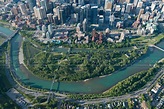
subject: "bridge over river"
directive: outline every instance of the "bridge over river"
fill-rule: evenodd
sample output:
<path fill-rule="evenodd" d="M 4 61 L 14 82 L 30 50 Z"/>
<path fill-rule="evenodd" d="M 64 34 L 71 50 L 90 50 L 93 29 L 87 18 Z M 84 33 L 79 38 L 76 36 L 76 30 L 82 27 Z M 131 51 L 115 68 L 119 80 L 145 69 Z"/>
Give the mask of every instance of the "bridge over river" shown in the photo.
<path fill-rule="evenodd" d="M 17 35 L 11 39 L 11 60 L 12 64 L 11 67 L 13 67 L 15 75 L 18 76 L 20 82 L 24 84 L 34 88 L 45 89 L 49 90 L 50 88 L 50 92 L 53 91 L 63 92 L 68 93 L 84 93 L 86 94 L 101 93 L 105 91 L 119 82 L 138 72 L 147 70 L 147 69 L 151 68 L 150 64 L 153 65 L 164 57 L 164 52 L 160 52 L 162 51 L 155 48 L 153 51 L 148 50 L 146 54 L 135 62 L 125 68 L 111 74 L 103 77 L 99 77 L 90 79 L 87 81 L 69 81 L 71 82 L 63 81 L 53 81 L 41 79 L 35 76 L 30 72 L 22 65 L 19 62 L 19 52 L 18 52 L 21 46 L 22 38 L 20 35 Z M 3 32 L 7 33 L 12 32 L 9 30 L 4 28 L 0 28 L 0 31 Z M 163 47 L 164 43 L 163 41 L 159 43 L 155 46 L 162 47 Z M 52 84 L 53 82 L 53 86 Z"/>
<path fill-rule="evenodd" d="M 154 47 L 164 52 L 164 49 L 161 48 L 155 45 L 149 45 L 150 47 Z"/>
<path fill-rule="evenodd" d="M 6 34 L 1 32 L 3 35 L 8 36 L 4 42 L 0 45 L 0 47 L 4 45 L 4 44 L 10 40 L 18 33 L 20 29 L 19 28 L 9 36 Z"/>

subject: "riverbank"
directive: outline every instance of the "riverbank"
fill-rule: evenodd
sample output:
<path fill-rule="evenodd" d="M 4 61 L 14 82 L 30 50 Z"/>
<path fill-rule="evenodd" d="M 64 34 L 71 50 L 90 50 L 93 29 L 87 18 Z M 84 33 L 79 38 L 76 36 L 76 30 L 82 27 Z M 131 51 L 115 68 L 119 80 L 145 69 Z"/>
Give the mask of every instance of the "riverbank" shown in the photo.
<path fill-rule="evenodd" d="M 93 79 L 85 81 L 85 83 L 87 83 L 91 81 L 96 79 L 97 78 L 93 78 Z M 105 78 L 109 76 L 108 74 L 107 76 L 101 78 Z M 123 69 L 120 71 L 125 70 L 127 69 Z M 120 72 L 118 70 L 118 72 L 116 74 Z M 67 83 L 71 83 L 73 82 L 69 82 Z M 143 58 L 145 58 L 144 56 Z M 79 83 L 78 81 L 77 83 Z M 147 57 L 147 56 L 146 55 L 146 57 Z M 142 59 L 141 58 L 141 60 L 142 60 Z M 135 63 L 135 62 L 134 61 L 134 63 Z M 110 74 L 110 76 L 111 76 L 111 75 Z"/>
<path fill-rule="evenodd" d="M 127 78 L 122 81 L 121 81 L 114 86 L 108 90 L 104 92 L 101 94 L 79 94 L 73 94 L 69 97 L 75 99 L 89 99 L 91 100 L 89 101 L 94 101 L 90 99 L 97 100 L 95 99 L 100 100 L 109 98 L 113 99 L 117 99 L 117 97 L 125 96 L 126 97 L 136 96 L 136 94 L 140 95 L 136 92 L 142 93 L 146 93 L 153 85 L 158 78 L 159 77 L 163 74 L 164 70 L 163 67 L 164 65 L 164 57 L 163 59 L 159 60 L 155 65 L 155 66 L 146 71 L 142 71 L 135 74 Z M 84 100 L 80 100 L 82 101 Z"/>
<path fill-rule="evenodd" d="M 24 62 L 23 47 L 23 43 L 22 41 L 19 51 L 19 64 L 21 64 L 25 65 Z"/>
<path fill-rule="evenodd" d="M 83 93 L 87 94 L 92 93 L 99 93 L 111 87 L 120 81 L 125 79 L 126 78 L 130 75 L 132 75 L 140 71 L 146 70 L 151 67 L 149 65 L 149 64 L 153 64 L 152 65 L 157 61 L 164 57 L 164 53 L 156 49 L 152 50 L 154 51 L 147 53 L 144 58 L 138 62 L 135 63 L 131 66 L 116 73 L 112 75 L 100 78 L 95 78 L 91 80 L 89 80 L 85 82 L 63 82 L 57 83 L 55 82 L 53 86 L 53 90 L 54 90 L 58 89 L 60 92 L 75 93 Z M 19 53 L 16 52 L 19 51 L 19 45 L 16 44 L 20 42 L 21 42 L 20 37 L 21 36 L 18 36 L 11 40 L 12 48 L 12 54 L 11 58 L 13 61 L 14 69 L 17 69 L 15 73 L 19 76 L 20 80 L 23 84 L 27 84 L 30 83 L 28 86 L 36 88 L 39 87 L 44 90 L 45 89 L 49 89 L 51 85 L 52 81 L 48 81 L 37 78 L 32 75 L 25 74 L 23 71 L 21 71 L 17 64 L 19 63 L 18 57 Z M 0 29 L 4 31 L 6 30 L 2 29 Z M 160 46 L 162 46 L 161 44 Z M 152 60 L 154 61 L 151 61 Z"/>

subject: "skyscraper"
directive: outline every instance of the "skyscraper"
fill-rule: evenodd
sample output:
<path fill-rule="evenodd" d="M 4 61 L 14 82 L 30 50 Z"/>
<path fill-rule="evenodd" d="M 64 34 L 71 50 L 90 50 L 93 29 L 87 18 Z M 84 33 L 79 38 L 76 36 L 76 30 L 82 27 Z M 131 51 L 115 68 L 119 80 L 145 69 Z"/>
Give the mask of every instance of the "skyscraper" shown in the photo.
<path fill-rule="evenodd" d="M 21 11 L 22 15 L 27 15 L 27 11 L 24 3 L 20 3 L 19 6 L 19 7 Z"/>
<path fill-rule="evenodd" d="M 53 32 L 53 30 L 52 25 L 50 23 L 48 26 L 48 31 L 50 34 L 51 36 Z"/>
<path fill-rule="evenodd" d="M 154 2 L 152 2 L 151 7 L 151 11 L 153 11 L 155 9 L 156 5 L 156 3 Z"/>
<path fill-rule="evenodd" d="M 130 3 L 129 2 L 126 6 L 126 12 L 129 13 L 130 13 L 132 8 L 132 4 Z"/>
<path fill-rule="evenodd" d="M 41 7 L 44 7 L 46 11 L 49 9 L 48 6 L 48 1 L 46 0 L 41 0 L 40 3 Z"/>
<path fill-rule="evenodd" d="M 47 30 L 46 26 L 44 25 L 42 25 L 42 31 L 44 34 Z"/>
<path fill-rule="evenodd" d="M 86 7 L 85 10 L 86 15 L 85 18 L 86 18 L 88 23 L 91 21 L 91 6 L 88 4 L 84 6 Z"/>
<path fill-rule="evenodd" d="M 107 12 L 107 10 L 111 11 L 112 9 L 112 0 L 105 0 L 105 7 L 104 8 Z"/>
<path fill-rule="evenodd" d="M 17 15 L 18 14 L 18 10 L 16 6 L 13 6 L 12 10 L 11 8 L 11 12 L 13 15 Z"/>
<path fill-rule="evenodd" d="M 48 21 L 52 23 L 54 22 L 53 19 L 53 15 L 54 14 L 51 13 L 47 14 Z"/>
<path fill-rule="evenodd" d="M 84 4 L 84 0 L 78 0 L 78 4 L 83 5 Z"/>
<path fill-rule="evenodd" d="M 46 38 L 50 39 L 51 37 L 50 33 L 47 31 L 46 34 Z"/>
<path fill-rule="evenodd" d="M 60 20 L 60 9 L 58 5 L 57 7 L 53 9 L 54 15 L 57 15 L 58 16 L 58 20 Z"/>
<path fill-rule="evenodd" d="M 137 6 L 138 2 L 138 0 L 134 0 L 133 3 L 135 8 Z"/>
<path fill-rule="evenodd" d="M 92 6 L 91 9 L 91 15 L 92 13 L 91 22 L 93 24 L 97 24 L 98 20 L 98 15 L 97 17 L 98 13 L 98 6 Z"/>
<path fill-rule="evenodd" d="M 82 6 L 80 10 L 80 23 L 82 23 L 85 17 L 85 6 Z"/>
<path fill-rule="evenodd" d="M 138 3 L 137 7 L 140 8 L 142 8 L 143 4 L 143 2 L 141 1 L 139 2 Z"/>
<path fill-rule="evenodd" d="M 33 7 L 36 6 L 36 0 L 27 0 L 27 2 L 29 6 L 30 11 L 33 12 L 33 10 L 34 12 Z"/>
<path fill-rule="evenodd" d="M 34 9 L 34 13 L 36 18 L 39 19 L 44 19 L 46 16 L 46 12 L 44 7 L 41 7 L 39 8 L 35 6 Z"/>
<path fill-rule="evenodd" d="M 64 10 L 60 10 L 60 18 L 61 24 L 64 24 L 66 20 L 66 18 Z"/>
<path fill-rule="evenodd" d="M 86 32 L 87 30 L 87 19 L 85 18 L 82 24 L 83 24 L 83 32 Z"/>

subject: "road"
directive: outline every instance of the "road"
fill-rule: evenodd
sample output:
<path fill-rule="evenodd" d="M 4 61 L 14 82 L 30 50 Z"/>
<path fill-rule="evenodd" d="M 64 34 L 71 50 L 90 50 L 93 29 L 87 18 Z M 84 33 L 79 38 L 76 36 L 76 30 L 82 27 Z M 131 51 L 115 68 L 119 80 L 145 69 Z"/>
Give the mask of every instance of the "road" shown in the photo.
<path fill-rule="evenodd" d="M 164 69 L 163 69 L 157 73 L 153 80 L 148 83 L 141 89 L 132 93 L 125 95 L 115 97 L 101 98 L 95 99 L 85 100 L 81 100 L 75 101 L 78 103 L 82 105 L 89 104 L 94 104 L 108 102 L 115 101 L 124 100 L 125 99 L 137 97 L 141 94 L 147 93 L 147 91 L 151 89 L 158 79 L 159 78 L 163 75 L 164 75 Z"/>
<path fill-rule="evenodd" d="M 13 87 L 25 93 L 25 94 L 29 94 L 36 97 L 41 96 L 45 96 L 49 94 L 49 92 L 41 92 L 36 90 L 30 89 L 27 88 L 21 85 L 15 78 L 16 74 L 15 75 L 15 70 L 13 69 L 11 69 L 10 64 L 10 56 L 9 58 L 8 53 L 4 53 L 6 54 L 6 75 L 9 81 L 12 85 Z M 57 93 L 52 93 L 56 96 L 59 96 L 59 98 L 65 98 L 68 96 L 63 94 Z M 8 70 L 9 68 L 10 70 L 11 71 Z"/>
<path fill-rule="evenodd" d="M 106 102 L 115 101 L 122 100 L 135 97 L 139 96 L 141 94 L 145 93 L 154 85 L 158 78 L 160 78 L 164 73 L 164 69 L 163 69 L 157 73 L 154 79 L 147 84 L 140 90 L 134 92 L 130 94 L 120 96 L 116 97 L 112 97 L 102 98 L 87 100 L 76 100 L 74 101 L 82 105 L 87 104 L 93 104 Z M 9 80 L 16 89 L 20 90 L 25 93 L 27 94 L 31 94 L 31 95 L 36 97 L 41 96 L 45 96 L 45 94 L 47 95 L 50 93 L 48 92 L 39 92 L 35 90 L 29 89 L 22 86 L 18 83 L 17 83 L 14 81 L 13 80 L 9 72 L 10 71 L 7 71 L 7 75 L 9 79 Z M 63 99 L 68 97 L 67 96 L 59 93 L 53 93 L 57 96 L 61 96 L 58 98 L 62 99 L 61 98 Z M 8 55 L 7 54 L 6 52 L 6 62 L 7 66 L 11 65 L 9 63 L 10 60 Z"/>
<path fill-rule="evenodd" d="M 158 78 L 160 78 L 164 73 L 164 69 L 162 69 L 162 70 L 158 72 L 152 81 L 151 81 L 147 84 L 140 90 L 134 92 L 130 94 L 120 96 L 116 97 L 112 97 L 102 98 L 87 100 L 75 100 L 75 102 L 81 104 L 81 105 L 90 104 L 94 104 L 107 102 L 114 101 L 122 100 L 130 98 L 133 98 L 139 96 L 140 94 L 147 93 L 147 91 L 151 89 L 156 82 Z M 45 93 L 47 96 L 49 92 L 39 92 L 35 90 L 29 89 L 24 87 L 15 80 L 12 79 L 15 79 L 11 77 L 10 71 L 6 70 L 6 74 L 9 79 L 10 83 L 17 89 L 22 91 L 23 92 L 27 94 L 31 94 L 31 95 L 36 97 L 41 96 L 45 96 Z M 9 58 L 8 53 L 6 53 L 6 67 L 7 65 L 10 69 L 12 67 L 8 66 L 11 64 L 9 64 L 10 62 L 10 56 Z M 57 98 L 62 99 L 60 98 L 64 99 L 68 97 L 67 96 L 59 93 L 53 93 L 57 96 L 61 96 Z"/>

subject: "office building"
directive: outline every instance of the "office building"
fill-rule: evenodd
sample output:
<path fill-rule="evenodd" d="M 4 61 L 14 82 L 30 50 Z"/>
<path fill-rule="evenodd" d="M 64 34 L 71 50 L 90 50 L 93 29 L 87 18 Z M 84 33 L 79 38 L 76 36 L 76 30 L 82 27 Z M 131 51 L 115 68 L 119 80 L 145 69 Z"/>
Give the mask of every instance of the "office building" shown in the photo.
<path fill-rule="evenodd" d="M 98 13 L 98 6 L 92 6 L 91 9 L 91 17 L 92 15 L 91 20 L 92 25 L 93 24 L 97 24 L 98 20 L 98 15 L 97 17 Z"/>
<path fill-rule="evenodd" d="M 83 32 L 86 32 L 88 30 L 87 25 L 87 19 L 85 18 L 82 24 L 83 24 Z"/>
<path fill-rule="evenodd" d="M 34 12 L 33 7 L 36 6 L 36 0 L 27 0 L 27 2 L 29 6 L 30 11 L 33 12 L 33 10 Z"/>
<path fill-rule="evenodd" d="M 53 17 L 53 21 L 55 25 L 58 25 L 59 24 L 58 17 L 59 16 L 55 15 Z"/>
<path fill-rule="evenodd" d="M 143 2 L 141 0 L 139 3 L 138 1 L 137 8 L 142 8 L 143 4 Z"/>
<path fill-rule="evenodd" d="M 48 21 L 52 23 L 54 22 L 53 18 L 53 14 L 52 13 L 48 13 L 50 14 L 47 14 Z"/>
<path fill-rule="evenodd" d="M 84 5 L 84 0 L 78 0 L 78 4 L 83 5 Z"/>
<path fill-rule="evenodd" d="M 57 7 L 53 9 L 54 15 L 57 15 L 58 16 L 58 20 L 60 20 L 60 9 L 58 5 Z"/>
<path fill-rule="evenodd" d="M 151 7 L 151 11 L 155 11 L 154 10 L 156 6 L 156 3 L 154 2 L 152 2 Z"/>
<path fill-rule="evenodd" d="M 104 23 L 104 17 L 105 16 L 101 15 L 99 17 L 99 26 L 102 26 Z"/>
<path fill-rule="evenodd" d="M 104 8 L 106 12 L 107 10 L 110 11 L 112 10 L 112 0 L 105 0 L 105 7 Z"/>
<path fill-rule="evenodd" d="M 41 7 L 39 8 L 35 6 L 34 9 L 34 13 L 36 18 L 38 19 L 42 19 L 46 18 L 46 12 L 44 7 Z"/>
<path fill-rule="evenodd" d="M 133 3 L 134 7 L 136 7 L 138 3 L 138 0 L 134 0 Z"/>
<path fill-rule="evenodd" d="M 47 29 L 45 25 L 42 25 L 42 32 L 45 33 L 46 33 Z"/>
<path fill-rule="evenodd" d="M 17 15 L 18 13 L 18 8 L 16 6 L 13 6 L 12 10 L 11 8 L 11 14 L 13 15 Z"/>
<path fill-rule="evenodd" d="M 27 11 L 24 3 L 20 3 L 19 6 L 20 10 L 22 15 L 27 15 Z"/>
<path fill-rule="evenodd" d="M 53 30 L 52 25 L 50 23 L 48 26 L 48 31 L 50 34 L 51 36 L 53 32 Z"/>
<path fill-rule="evenodd" d="M 85 6 L 82 6 L 80 10 L 80 15 L 79 13 L 80 17 L 80 22 L 81 24 L 86 16 L 85 13 Z"/>
<path fill-rule="evenodd" d="M 121 9 L 120 5 L 116 5 L 115 11 L 120 11 Z"/>
<path fill-rule="evenodd" d="M 47 31 L 46 34 L 46 38 L 50 39 L 51 37 L 50 33 Z"/>
<path fill-rule="evenodd" d="M 134 4 L 128 3 L 126 6 L 126 12 L 129 13 L 131 12 L 132 6 Z"/>
<path fill-rule="evenodd" d="M 46 12 L 49 8 L 48 7 L 48 1 L 46 0 L 41 0 L 40 2 L 40 6 L 45 8 Z"/>
<path fill-rule="evenodd" d="M 66 22 L 66 16 L 64 10 L 60 10 L 60 23 L 63 24 Z"/>

